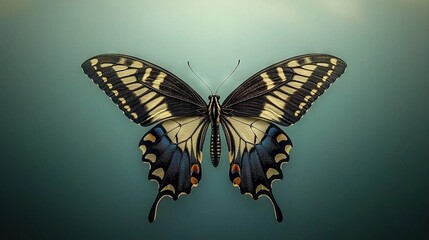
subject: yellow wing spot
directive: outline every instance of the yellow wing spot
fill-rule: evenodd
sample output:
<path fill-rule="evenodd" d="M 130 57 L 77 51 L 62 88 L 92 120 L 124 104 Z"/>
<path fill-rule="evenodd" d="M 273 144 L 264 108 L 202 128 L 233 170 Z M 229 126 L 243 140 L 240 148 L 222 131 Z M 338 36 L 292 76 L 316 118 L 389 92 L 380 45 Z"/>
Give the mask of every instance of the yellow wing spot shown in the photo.
<path fill-rule="evenodd" d="M 269 191 L 269 189 L 263 185 L 261 184 L 259 184 L 256 188 L 255 193 L 258 194 L 258 192 L 263 190 L 268 191 Z"/>
<path fill-rule="evenodd" d="M 115 65 L 117 66 L 113 66 L 112 69 L 115 71 L 122 71 L 128 68 L 127 66 L 121 65 Z"/>
<path fill-rule="evenodd" d="M 154 143 L 156 140 L 156 138 L 153 134 L 149 133 L 144 137 L 144 139 L 142 140 L 146 141 L 150 141 Z"/>
<path fill-rule="evenodd" d="M 137 71 L 137 69 L 128 69 L 123 71 L 117 72 L 117 76 L 120 78 L 132 75 L 136 73 Z"/>
<path fill-rule="evenodd" d="M 292 148 L 292 146 L 290 145 L 286 145 L 285 147 L 285 151 L 288 155 L 289 153 Z"/>
<path fill-rule="evenodd" d="M 311 95 L 315 95 L 317 93 L 317 89 L 313 89 L 310 93 Z"/>
<path fill-rule="evenodd" d="M 162 189 L 161 188 L 161 192 L 169 190 L 173 192 L 174 195 L 175 193 L 175 189 L 173 185 L 171 184 L 169 184 L 166 186 Z"/>
<path fill-rule="evenodd" d="M 107 82 L 107 78 L 105 77 L 103 77 L 101 78 L 103 82 Z"/>
<path fill-rule="evenodd" d="M 128 113 L 129 111 L 130 113 L 131 109 L 129 105 L 125 105 L 124 108 Z"/>
<path fill-rule="evenodd" d="M 278 97 L 284 101 L 288 100 L 289 98 L 289 96 L 280 91 L 274 91 L 273 93 Z"/>
<path fill-rule="evenodd" d="M 331 58 L 330 61 L 333 65 L 337 65 L 337 59 L 333 58 Z"/>
<path fill-rule="evenodd" d="M 141 87 L 142 85 L 139 83 L 134 83 L 132 84 L 126 85 L 127 88 L 132 91 Z"/>
<path fill-rule="evenodd" d="M 324 67 L 329 67 L 329 64 L 327 63 L 316 63 L 316 65 Z"/>
<path fill-rule="evenodd" d="M 125 104 L 126 102 L 125 98 L 118 98 L 118 100 L 122 103 L 120 104 Z"/>
<path fill-rule="evenodd" d="M 161 84 L 164 82 L 164 78 L 168 75 L 164 74 L 166 73 L 160 72 L 157 77 L 152 83 L 153 84 L 152 86 L 157 89 L 159 89 Z"/>
<path fill-rule="evenodd" d="M 331 75 L 333 71 L 332 70 L 328 70 L 330 71 L 327 71 L 327 76 L 331 76 Z"/>
<path fill-rule="evenodd" d="M 279 172 L 274 168 L 270 168 L 266 171 L 266 175 L 268 179 L 275 175 L 279 175 Z"/>
<path fill-rule="evenodd" d="M 298 74 L 303 76 L 310 77 L 313 72 L 311 71 L 300 68 L 294 68 L 293 71 Z"/>
<path fill-rule="evenodd" d="M 97 71 L 96 73 L 100 78 L 102 76 L 102 72 L 101 71 Z"/>
<path fill-rule="evenodd" d="M 307 95 L 304 99 L 307 103 L 312 97 L 311 95 Z"/>
<path fill-rule="evenodd" d="M 267 89 L 267 90 L 273 88 L 274 86 L 274 81 L 270 79 L 267 73 L 263 73 L 259 76 L 261 76 L 263 81 L 265 82 Z"/>
<path fill-rule="evenodd" d="M 315 65 L 306 65 L 302 66 L 304 69 L 311 70 L 312 71 L 316 69 L 318 67 Z"/>
<path fill-rule="evenodd" d="M 122 64 L 121 65 L 125 64 L 126 60 L 126 59 L 121 57 L 118 62 L 118 64 Z"/>
<path fill-rule="evenodd" d="M 308 57 L 306 57 L 303 59 L 305 64 L 307 64 L 312 63 L 311 59 Z"/>
<path fill-rule="evenodd" d="M 317 87 L 320 88 L 323 84 L 323 82 L 319 82 L 318 84 L 317 82 Z"/>
<path fill-rule="evenodd" d="M 120 95 L 118 94 L 120 93 L 116 90 L 113 90 L 112 93 L 116 96 Z"/>
<path fill-rule="evenodd" d="M 123 78 L 122 77 L 121 82 L 125 85 L 136 82 L 137 80 L 138 79 L 134 76 L 128 76 L 130 77 Z"/>
<path fill-rule="evenodd" d="M 287 157 L 284 153 L 280 153 L 276 155 L 274 161 L 275 159 L 276 164 L 277 163 L 287 158 Z M 291 145 L 286 145 L 289 146 Z"/>
<path fill-rule="evenodd" d="M 109 83 L 107 85 L 109 89 L 112 89 L 113 87 L 113 85 Z"/>
<path fill-rule="evenodd" d="M 278 74 L 282 81 L 286 81 L 286 77 L 282 68 L 281 67 L 277 67 L 276 69 L 278 73 Z"/>
<path fill-rule="evenodd" d="M 281 89 L 281 90 L 287 94 L 290 95 L 294 94 L 297 90 L 293 88 L 287 86 L 283 86 L 279 88 Z"/>
<path fill-rule="evenodd" d="M 146 103 L 146 107 L 147 111 L 149 111 L 159 105 L 164 99 L 164 97 L 162 96 L 158 96 L 160 97 L 154 98 L 154 99 L 147 102 Z"/>
<path fill-rule="evenodd" d="M 237 177 L 233 179 L 233 183 L 232 181 L 234 187 L 239 187 L 239 186 L 241 182 L 241 178 L 239 177 Z"/>
<path fill-rule="evenodd" d="M 276 139 L 278 143 L 279 142 L 280 143 L 282 141 L 286 141 L 287 140 L 287 136 L 284 134 L 282 133 L 278 135 Z"/>
<path fill-rule="evenodd" d="M 301 88 L 303 84 L 304 83 L 299 82 L 291 81 L 293 82 L 289 82 L 288 85 L 297 89 Z"/>
<path fill-rule="evenodd" d="M 144 155 L 147 150 L 146 146 L 144 145 L 142 145 L 138 148 L 142 151 L 142 155 Z"/>
<path fill-rule="evenodd" d="M 298 81 L 304 83 L 308 80 L 308 77 L 306 77 L 298 75 L 294 75 L 292 79 L 296 81 Z"/>
<path fill-rule="evenodd" d="M 280 99 L 276 97 L 269 95 L 267 95 L 266 98 L 277 107 L 280 109 L 284 109 L 285 105 L 286 105 L 285 101 L 283 101 Z"/>
<path fill-rule="evenodd" d="M 301 111 L 300 110 L 296 110 L 298 111 L 295 111 L 294 115 L 297 117 L 299 116 Z"/>
<path fill-rule="evenodd" d="M 304 102 L 300 103 L 299 108 L 299 109 L 303 109 L 306 104 L 307 103 Z"/>
<path fill-rule="evenodd" d="M 109 67 L 113 65 L 112 63 L 104 63 L 100 65 L 102 68 Z"/>
<path fill-rule="evenodd" d="M 328 76 L 325 76 L 321 79 L 324 81 L 326 81 L 328 78 Z"/>
<path fill-rule="evenodd" d="M 287 63 L 288 68 L 289 67 L 296 67 L 300 66 L 297 60 L 294 60 Z"/>
<path fill-rule="evenodd" d="M 146 161 L 147 160 L 148 160 L 153 163 L 156 161 L 156 155 L 154 154 L 150 154 L 152 153 L 148 154 L 145 156 Z"/>
<path fill-rule="evenodd" d="M 183 195 L 187 195 L 187 193 L 185 192 L 181 192 L 180 194 L 179 192 L 178 198 L 179 198 Z"/>
<path fill-rule="evenodd" d="M 134 90 L 134 94 L 137 98 L 138 97 L 142 95 L 150 89 L 144 87 L 140 89 L 139 89 L 135 91 Z"/>
<path fill-rule="evenodd" d="M 135 119 L 139 118 L 137 117 L 139 116 L 135 113 L 132 113 L 131 116 Z"/>
<path fill-rule="evenodd" d="M 98 59 L 91 59 L 90 62 L 91 66 L 93 66 L 97 64 L 98 63 Z"/>
<path fill-rule="evenodd" d="M 145 82 L 150 75 L 150 74 L 152 70 L 152 68 L 147 68 L 145 71 L 145 72 L 142 78 L 142 81 Z"/>
<path fill-rule="evenodd" d="M 133 61 L 131 65 L 130 66 L 130 67 L 135 68 L 142 68 L 143 66 L 144 65 L 140 62 L 138 61 Z"/>
<path fill-rule="evenodd" d="M 164 170 L 162 168 L 159 168 L 155 169 L 152 173 L 152 175 L 154 175 L 160 178 L 161 179 L 163 179 L 165 174 Z"/>

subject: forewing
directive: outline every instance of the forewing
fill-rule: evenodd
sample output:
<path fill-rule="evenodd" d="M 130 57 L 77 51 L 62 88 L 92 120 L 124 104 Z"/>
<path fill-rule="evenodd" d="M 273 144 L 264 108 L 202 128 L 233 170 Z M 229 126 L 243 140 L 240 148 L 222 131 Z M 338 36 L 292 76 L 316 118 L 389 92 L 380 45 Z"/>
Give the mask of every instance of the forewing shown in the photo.
<path fill-rule="evenodd" d="M 264 119 L 270 122 L 276 123 L 287 126 L 297 122 L 308 110 L 314 101 L 345 71 L 346 63 L 342 60 L 333 56 L 321 54 L 308 54 L 281 61 L 262 70 L 251 77 L 242 84 L 226 98 L 222 106 L 224 114 L 231 116 L 254 117 Z"/>
<path fill-rule="evenodd" d="M 171 73 L 164 69 L 149 62 L 131 56 L 111 54 L 106 54 L 93 57 L 89 59 L 82 64 L 82 68 L 87 75 L 115 102 L 125 115 L 136 123 L 146 126 L 164 120 L 184 116 L 199 116 L 206 110 L 206 103 L 194 90 L 183 81 Z"/>
<path fill-rule="evenodd" d="M 231 116 L 222 118 L 222 123 L 227 141 L 229 151 L 230 171 L 229 176 L 234 186 L 240 188 L 242 194 L 250 194 L 255 200 L 262 196 L 268 197 L 272 203 L 277 221 L 282 221 L 282 213 L 272 193 L 272 184 L 274 180 L 283 178 L 283 174 L 281 169 L 281 165 L 289 160 L 289 152 L 292 147 L 292 143 L 286 134 L 274 124 L 256 118 Z"/>
<path fill-rule="evenodd" d="M 160 201 L 163 197 L 168 196 L 176 200 L 183 194 L 189 194 L 192 187 L 197 186 L 201 178 L 201 171 L 202 151 L 204 140 L 208 125 L 207 117 L 183 117 L 165 121 L 157 125 L 153 128 L 144 136 L 140 142 L 140 147 L 143 155 L 142 160 L 150 165 L 150 169 L 148 179 L 158 182 L 158 194 L 153 204 L 149 214 L 149 221 L 153 222 L 156 217 L 157 208 Z"/>

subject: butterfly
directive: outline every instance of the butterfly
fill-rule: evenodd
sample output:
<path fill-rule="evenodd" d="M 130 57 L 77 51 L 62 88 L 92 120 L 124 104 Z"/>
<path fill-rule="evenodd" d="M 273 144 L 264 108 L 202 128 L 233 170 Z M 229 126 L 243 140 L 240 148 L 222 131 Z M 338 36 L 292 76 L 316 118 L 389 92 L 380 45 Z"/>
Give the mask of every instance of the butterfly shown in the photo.
<path fill-rule="evenodd" d="M 234 187 L 238 187 L 242 193 L 252 196 L 255 200 L 262 196 L 267 197 L 272 203 L 276 220 L 282 222 L 283 214 L 273 195 L 272 182 L 283 178 L 282 164 L 289 161 L 292 141 L 278 125 L 289 126 L 297 122 L 308 110 L 316 99 L 345 71 L 346 63 L 339 58 L 324 54 L 308 54 L 295 57 L 276 63 L 258 72 L 239 85 L 221 104 L 219 95 L 211 94 L 208 98 L 208 103 L 194 90 L 182 80 L 170 72 L 150 62 L 130 56 L 115 54 L 105 54 L 90 58 L 81 65 L 82 69 L 117 105 L 129 119 L 143 126 L 156 125 L 143 136 L 139 144 L 142 155 L 142 160 L 150 165 L 148 179 L 158 182 L 158 193 L 148 215 L 149 222 L 155 221 L 159 201 L 167 196 L 176 201 L 181 195 L 190 193 L 192 188 L 197 186 L 202 176 L 201 164 L 203 157 L 203 145 L 209 126 L 211 127 L 210 148 L 210 156 L 213 166 L 218 166 L 221 154 L 220 128 L 222 127 L 226 138 L 230 166 L 229 177 Z"/>

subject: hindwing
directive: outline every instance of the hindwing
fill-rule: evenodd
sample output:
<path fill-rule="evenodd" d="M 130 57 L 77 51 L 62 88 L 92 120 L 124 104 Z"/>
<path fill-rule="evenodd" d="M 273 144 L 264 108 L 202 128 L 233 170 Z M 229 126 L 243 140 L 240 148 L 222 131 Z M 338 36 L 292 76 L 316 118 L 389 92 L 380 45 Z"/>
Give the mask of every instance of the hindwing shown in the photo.
<path fill-rule="evenodd" d="M 157 125 L 148 132 L 140 141 L 140 148 L 142 152 L 142 160 L 150 165 L 149 180 L 155 180 L 158 184 L 158 194 L 153 204 L 149 214 L 149 221 L 152 222 L 156 219 L 156 213 L 159 202 L 163 197 L 168 196 L 175 200 L 183 194 L 190 194 L 191 188 L 197 186 L 201 178 L 201 172 L 202 150 L 208 124 L 207 118 L 197 117 L 183 117 L 165 121 Z"/>
<path fill-rule="evenodd" d="M 282 164 L 289 160 L 289 153 L 292 147 L 292 143 L 286 134 L 279 128 L 273 124 L 267 122 L 256 118 L 231 116 L 233 117 L 222 117 L 222 125 L 224 129 L 229 151 L 230 171 L 229 173 L 230 179 L 234 186 L 240 188 L 242 194 L 250 194 L 255 200 L 262 196 L 268 197 L 272 202 L 276 218 L 279 222 L 282 221 L 282 213 L 272 193 L 272 184 L 275 180 L 284 178 L 281 168 Z"/>

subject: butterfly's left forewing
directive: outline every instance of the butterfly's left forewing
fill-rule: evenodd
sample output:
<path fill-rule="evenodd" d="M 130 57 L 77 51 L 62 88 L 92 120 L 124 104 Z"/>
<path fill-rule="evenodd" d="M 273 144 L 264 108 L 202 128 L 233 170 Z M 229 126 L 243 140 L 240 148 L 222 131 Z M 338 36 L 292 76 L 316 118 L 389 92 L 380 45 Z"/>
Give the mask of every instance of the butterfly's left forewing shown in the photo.
<path fill-rule="evenodd" d="M 168 196 L 176 200 L 180 195 L 190 193 L 192 187 L 196 187 L 201 178 L 202 147 L 208 124 L 206 103 L 189 85 L 168 71 L 150 62 L 130 56 L 115 54 L 105 54 L 90 58 L 82 64 L 83 70 L 118 106 L 129 119 L 143 126 L 158 124 L 144 135 L 139 146 L 143 154 L 143 161 L 151 165 L 148 178 L 158 183 L 158 194 L 149 213 L 149 222 L 155 221 L 158 204 L 163 197 Z"/>

